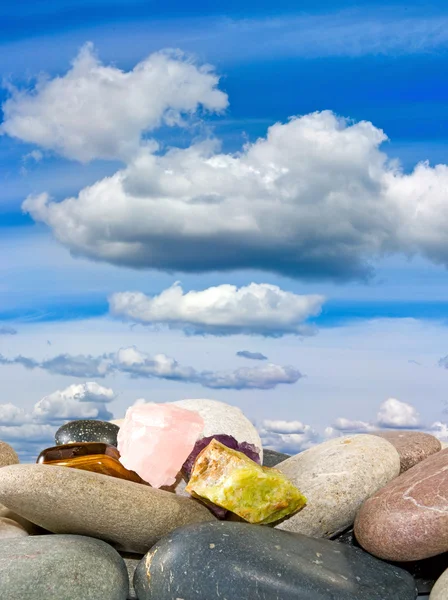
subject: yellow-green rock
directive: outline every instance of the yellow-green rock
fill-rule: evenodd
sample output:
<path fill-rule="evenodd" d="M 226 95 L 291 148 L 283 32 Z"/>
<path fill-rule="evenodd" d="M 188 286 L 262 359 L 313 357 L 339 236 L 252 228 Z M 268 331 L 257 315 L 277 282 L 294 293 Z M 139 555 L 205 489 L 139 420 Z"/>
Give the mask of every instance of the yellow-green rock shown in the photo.
<path fill-rule="evenodd" d="M 279 470 L 260 466 L 241 452 L 231 449 L 214 439 L 198 456 L 195 462 L 186 491 L 194 497 L 211 502 L 236 514 L 250 523 L 265 524 L 277 521 L 300 510 L 306 503 L 306 499 L 294 485 Z"/>

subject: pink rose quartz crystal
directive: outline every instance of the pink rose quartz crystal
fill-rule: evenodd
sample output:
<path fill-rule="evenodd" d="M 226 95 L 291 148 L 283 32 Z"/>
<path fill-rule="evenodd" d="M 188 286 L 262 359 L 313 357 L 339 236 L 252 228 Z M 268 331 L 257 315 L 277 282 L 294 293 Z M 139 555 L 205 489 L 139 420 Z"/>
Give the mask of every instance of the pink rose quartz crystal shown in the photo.
<path fill-rule="evenodd" d="M 201 416 L 195 411 L 185 409 L 170 403 L 145 403 L 128 408 L 124 421 L 118 433 L 117 439 L 120 456 L 120 461 L 125 468 L 135 471 L 141 478 L 155 488 L 172 485 L 182 466 L 194 447 L 196 442 L 204 427 L 204 422 Z"/>

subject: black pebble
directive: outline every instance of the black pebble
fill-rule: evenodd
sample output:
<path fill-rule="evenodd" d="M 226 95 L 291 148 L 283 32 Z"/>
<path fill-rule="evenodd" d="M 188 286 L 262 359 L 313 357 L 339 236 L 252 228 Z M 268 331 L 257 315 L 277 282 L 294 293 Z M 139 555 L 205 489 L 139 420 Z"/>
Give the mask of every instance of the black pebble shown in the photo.
<path fill-rule="evenodd" d="M 55 441 L 56 445 L 62 445 L 74 442 L 101 442 L 117 447 L 117 435 L 120 428 L 116 425 L 108 422 L 96 420 L 76 420 L 62 425 L 57 431 L 55 435 Z"/>

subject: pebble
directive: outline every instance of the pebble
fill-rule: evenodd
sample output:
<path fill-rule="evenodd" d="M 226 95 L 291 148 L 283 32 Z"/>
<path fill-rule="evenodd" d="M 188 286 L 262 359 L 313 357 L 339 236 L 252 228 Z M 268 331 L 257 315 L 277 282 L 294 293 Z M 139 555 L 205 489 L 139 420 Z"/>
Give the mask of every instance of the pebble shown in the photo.
<path fill-rule="evenodd" d="M 287 454 L 281 453 L 274 450 L 267 449 L 263 449 L 263 466 L 271 467 L 275 467 L 279 463 L 285 460 L 291 456 Z"/>
<path fill-rule="evenodd" d="M 425 559 L 448 551 L 448 448 L 431 456 L 410 469 L 368 498 L 358 512 L 355 523 L 355 536 L 362 547 L 377 557 L 394 561 L 408 561 Z"/>
<path fill-rule="evenodd" d="M 191 523 L 216 520 L 207 508 L 198 501 L 168 492 L 109 476 L 65 467 L 34 464 L 5 466 L 0 475 L 0 501 L 25 518 L 52 532 L 78 534 L 104 539 L 124 551 L 144 554 L 159 539 L 177 527 Z"/>
<path fill-rule="evenodd" d="M 25 528 L 21 526 L 18 522 L 13 520 L 6 517 L 0 517 L 0 539 L 27 537 L 29 535 Z"/>
<path fill-rule="evenodd" d="M 12 511 L 7 507 L 0 503 L 0 518 L 4 517 L 12 520 L 18 523 L 27 531 L 29 535 L 37 535 L 45 532 L 46 531 Z"/>
<path fill-rule="evenodd" d="M 407 470 L 436 452 L 439 452 L 442 448 L 440 441 L 432 435 L 423 432 L 415 431 L 392 430 L 388 431 L 375 432 L 375 435 L 382 437 L 391 443 L 396 449 L 400 457 L 401 469 L 401 473 Z"/>
<path fill-rule="evenodd" d="M 446 569 L 439 579 L 438 579 L 433 588 L 430 595 L 429 600 L 448 600 L 448 569 Z"/>
<path fill-rule="evenodd" d="M 6 466 L 14 464 L 19 464 L 19 459 L 17 454 L 11 446 L 5 442 L 0 441 L 0 468 Z"/>
<path fill-rule="evenodd" d="M 330 537 L 344 530 L 353 524 L 357 510 L 366 499 L 399 474 L 400 468 L 400 460 L 397 452 L 391 444 L 382 438 L 367 434 L 359 434 L 351 436 L 336 438 L 315 446 L 280 463 L 274 467 L 286 475 L 298 488 L 307 499 L 307 505 L 298 513 L 286 519 L 276 526 L 278 529 L 300 533 L 314 537 Z"/>
<path fill-rule="evenodd" d="M 0 565 L 1 599 L 6 600 L 127 600 L 129 586 L 126 568 L 120 555 L 108 544 L 100 540 L 74 535 L 48 535 L 1 541 L 0 547 Z"/>
<path fill-rule="evenodd" d="M 426 597 L 432 589 L 436 581 L 444 571 L 448 563 L 448 553 L 444 553 L 424 560 L 403 562 L 389 562 L 387 563 L 401 568 L 409 572 L 414 578 L 419 595 Z M 357 547 L 360 547 L 354 535 L 353 527 L 352 527 L 336 537 L 335 541 Z"/>
<path fill-rule="evenodd" d="M 134 577 L 134 587 L 139 600 L 295 600 L 299 598 L 317 600 L 414 600 L 416 596 L 415 582 L 407 572 L 377 560 L 361 550 L 323 539 L 315 539 L 266 527 L 232 522 L 217 522 L 193 525 L 178 529 L 158 542 L 138 564 Z"/>
<path fill-rule="evenodd" d="M 96 420 L 75 420 L 63 425 L 56 431 L 55 438 L 56 445 L 62 445 L 74 442 L 101 442 L 117 447 L 117 435 L 120 428 L 116 425 L 108 422 Z"/>

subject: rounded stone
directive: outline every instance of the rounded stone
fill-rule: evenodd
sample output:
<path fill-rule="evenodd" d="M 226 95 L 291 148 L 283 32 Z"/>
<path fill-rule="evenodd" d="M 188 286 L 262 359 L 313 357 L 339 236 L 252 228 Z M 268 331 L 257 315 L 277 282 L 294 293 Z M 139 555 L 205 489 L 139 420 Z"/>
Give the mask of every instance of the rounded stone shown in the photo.
<path fill-rule="evenodd" d="M 0 545 L 0 575 L 2 600 L 75 600 L 127 600 L 129 586 L 126 568 L 120 555 L 108 544 L 100 540 L 74 535 L 49 535 L 2 541 Z"/>
<path fill-rule="evenodd" d="M 260 460 L 263 461 L 263 452 L 262 443 L 258 431 L 252 423 L 243 413 L 238 407 L 219 401 L 207 399 L 186 399 L 173 402 L 177 406 L 198 412 L 204 421 L 204 428 L 200 437 L 207 437 L 219 434 L 225 434 L 233 436 L 239 442 L 247 442 L 256 446 L 260 451 Z"/>
<path fill-rule="evenodd" d="M 209 510 L 198 501 L 148 486 L 96 473 L 52 465 L 26 464 L 4 467 L 0 479 L 0 501 L 18 514 L 52 532 L 84 535 L 104 539 L 121 550 L 143 554 L 162 537 L 176 528 L 191 523 L 216 520 Z"/>
<path fill-rule="evenodd" d="M 275 467 L 288 477 L 307 499 L 307 504 L 301 511 L 275 526 L 283 530 L 300 533 L 314 537 L 330 537 L 344 530 L 353 524 L 357 511 L 365 500 L 399 474 L 400 464 L 398 453 L 390 443 L 379 437 L 366 434 L 360 434 L 332 439 L 313 447 L 280 463 Z"/>
<path fill-rule="evenodd" d="M 5 442 L 0 441 L 0 467 L 9 466 L 9 465 L 18 464 L 20 462 L 17 454 L 11 446 Z"/>
<path fill-rule="evenodd" d="M 448 600 L 448 567 L 441 576 L 436 582 L 433 588 L 429 597 L 429 600 Z"/>
<path fill-rule="evenodd" d="M 355 536 L 362 547 L 372 554 L 380 558 L 393 561 L 409 561 L 425 559 L 448 551 L 448 448 L 435 454 L 411 468 L 367 499 L 358 512 L 355 523 Z"/>
<path fill-rule="evenodd" d="M 383 438 L 390 442 L 396 449 L 400 457 L 401 468 L 401 472 L 404 472 L 418 463 L 435 453 L 440 451 L 442 448 L 440 441 L 434 436 L 420 431 L 392 430 L 388 431 L 382 431 L 374 432 L 374 434 Z"/>
<path fill-rule="evenodd" d="M 14 521 L 20 525 L 29 535 L 38 535 L 46 532 L 43 529 L 14 512 L 7 507 L 0 503 L 0 518 L 6 518 Z"/>
<path fill-rule="evenodd" d="M 63 445 L 75 442 L 100 442 L 117 447 L 117 435 L 120 428 L 116 425 L 108 422 L 96 420 L 75 420 L 63 425 L 56 431 L 55 438 L 56 445 Z"/>
<path fill-rule="evenodd" d="M 361 550 L 323 539 L 315 539 L 266 527 L 233 522 L 214 522 L 180 528 L 158 542 L 138 564 L 134 577 L 134 587 L 139 600 L 241 600 L 296 600 L 300 598 L 318 600 L 415 600 L 416 593 L 414 581 L 407 572 L 377 560 Z"/>
<path fill-rule="evenodd" d="M 15 521 L 6 517 L 0 517 L 0 539 L 15 538 L 26 537 L 29 535 L 25 528 Z"/>

